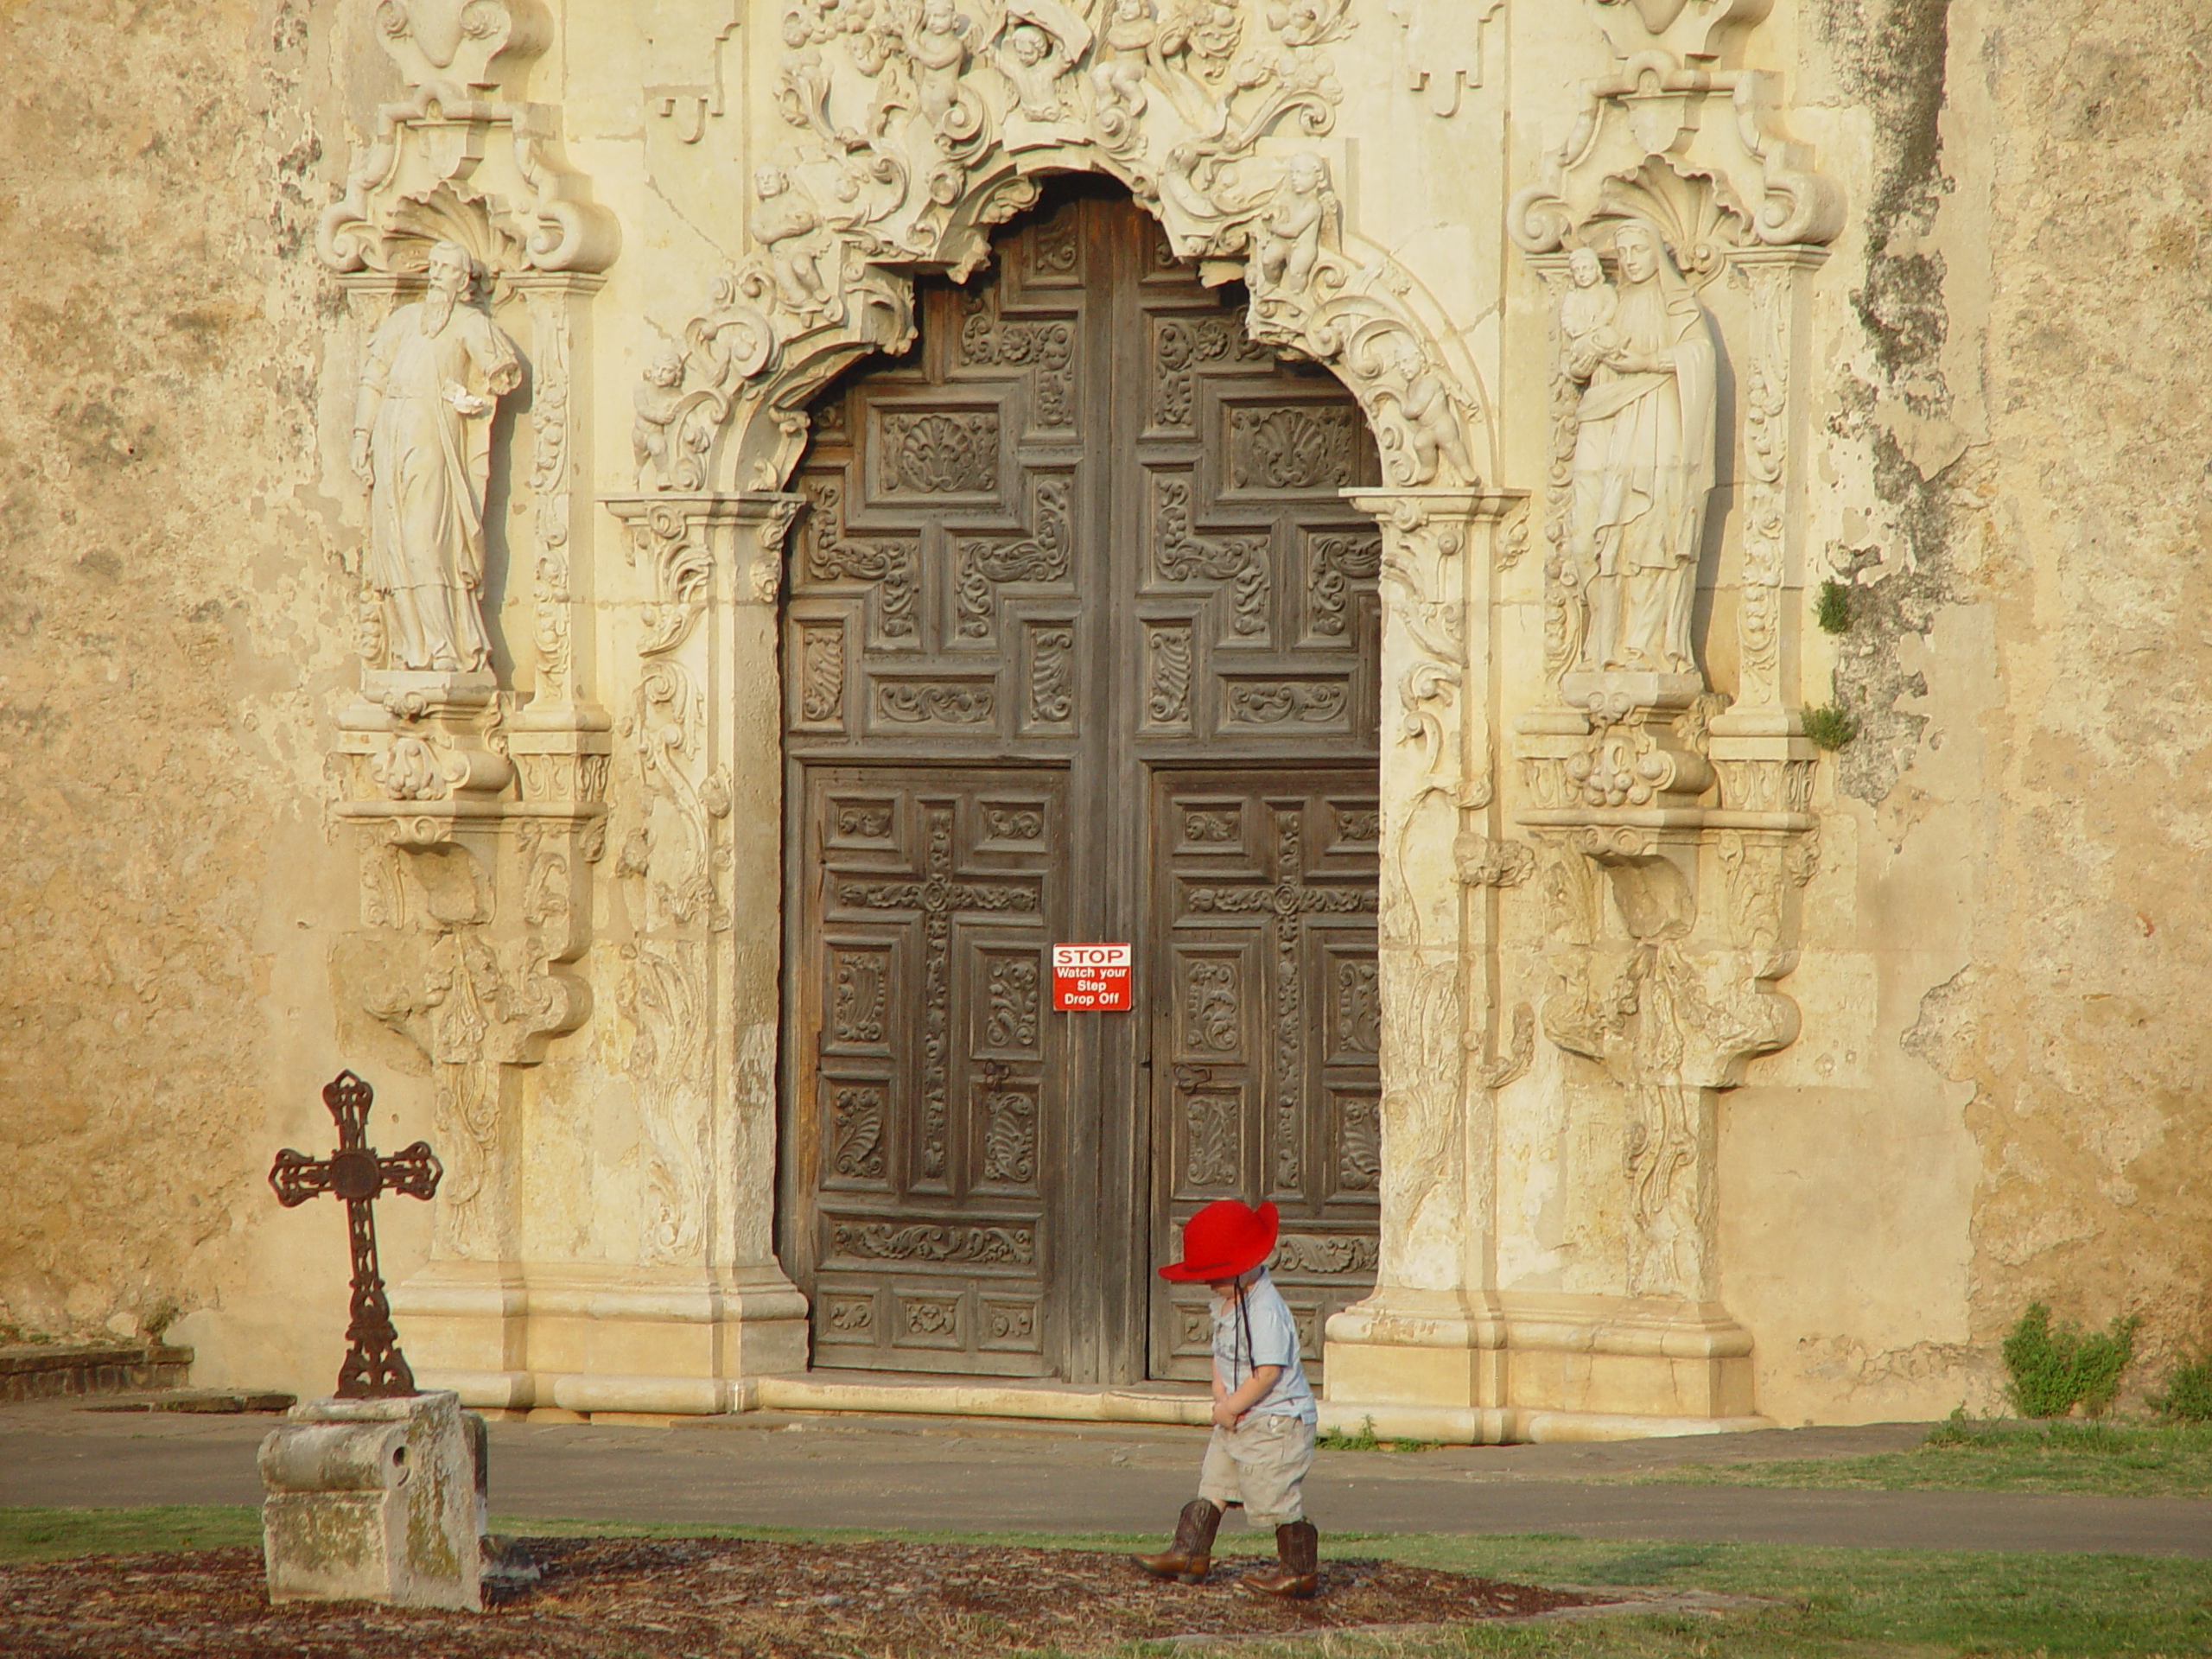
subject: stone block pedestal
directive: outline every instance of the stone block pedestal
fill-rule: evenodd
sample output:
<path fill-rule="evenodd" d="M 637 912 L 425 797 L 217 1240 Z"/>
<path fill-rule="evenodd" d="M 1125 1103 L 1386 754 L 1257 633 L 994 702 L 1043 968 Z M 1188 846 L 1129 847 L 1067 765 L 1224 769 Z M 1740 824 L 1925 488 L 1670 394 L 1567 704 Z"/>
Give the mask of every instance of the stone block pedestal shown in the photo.
<path fill-rule="evenodd" d="M 264 1484 L 264 1551 L 270 1601 L 364 1599 L 393 1605 L 476 1611 L 480 1609 L 479 1455 L 455 1393 L 438 1391 L 396 1399 L 354 1400 L 327 1398 L 302 1403 L 261 1445 L 258 1461 Z"/>
<path fill-rule="evenodd" d="M 748 1408 L 754 1378 L 803 1370 L 808 1359 L 807 1303 L 775 1265 L 716 1269 L 433 1262 L 391 1294 L 394 1313 L 404 1315 L 419 1382 L 456 1390 L 466 1405 L 480 1409 L 714 1414 Z"/>
<path fill-rule="evenodd" d="M 1326 1357 L 1327 1398 L 1352 1412 L 1363 1406 L 1497 1414 L 1497 1439 L 1610 1439 L 1769 1426 L 1754 1408 L 1750 1335 L 1719 1306 L 1623 1298 L 1500 1293 L 1480 1294 L 1390 1289 L 1338 1313 L 1329 1323 Z"/>

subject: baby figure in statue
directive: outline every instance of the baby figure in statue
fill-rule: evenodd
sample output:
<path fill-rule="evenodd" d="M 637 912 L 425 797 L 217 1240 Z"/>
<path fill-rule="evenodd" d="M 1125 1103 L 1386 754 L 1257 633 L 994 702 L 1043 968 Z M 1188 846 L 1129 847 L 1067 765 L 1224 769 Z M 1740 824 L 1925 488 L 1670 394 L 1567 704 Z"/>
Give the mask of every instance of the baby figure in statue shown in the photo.
<path fill-rule="evenodd" d="M 1602 262 L 1595 250 L 1583 245 L 1569 254 L 1568 270 L 1573 286 L 1560 303 L 1560 322 L 1570 373 L 1578 380 L 1587 380 L 1599 363 L 1619 346 L 1618 334 L 1613 327 L 1619 306 L 1616 291 L 1605 280 Z"/>

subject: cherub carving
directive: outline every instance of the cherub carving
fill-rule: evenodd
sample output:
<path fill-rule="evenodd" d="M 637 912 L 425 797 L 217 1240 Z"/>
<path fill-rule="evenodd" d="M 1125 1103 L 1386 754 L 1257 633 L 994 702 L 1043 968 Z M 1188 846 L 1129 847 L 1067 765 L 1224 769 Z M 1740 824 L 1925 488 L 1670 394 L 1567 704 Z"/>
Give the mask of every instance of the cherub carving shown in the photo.
<path fill-rule="evenodd" d="M 1319 258 L 1324 231 L 1336 203 L 1323 160 L 1311 152 L 1292 156 L 1255 238 L 1253 264 L 1261 291 L 1285 290 L 1301 295 L 1310 283 Z"/>
<path fill-rule="evenodd" d="M 906 53 L 915 69 L 917 105 L 924 119 L 932 127 L 941 127 L 959 100 L 959 81 L 968 62 L 969 22 L 957 11 L 950 0 L 925 0 L 920 11 L 905 34 Z"/>
<path fill-rule="evenodd" d="M 683 358 L 678 351 L 670 346 L 660 353 L 646 365 L 634 395 L 632 442 L 639 489 L 652 487 L 648 477 L 657 477 L 658 486 L 666 487 L 672 480 L 670 454 L 671 429 L 683 404 Z"/>
<path fill-rule="evenodd" d="M 822 226 L 822 219 L 810 206 L 793 193 L 791 180 L 782 168 L 770 164 L 757 169 L 754 181 L 758 203 L 748 223 L 751 232 L 767 259 L 780 299 L 793 309 L 805 314 L 827 308 L 831 296 L 819 270 L 818 254 L 808 241 Z"/>
<path fill-rule="evenodd" d="M 1060 50 L 1058 41 L 1036 23 L 1024 20 L 1007 30 L 1000 52 L 1000 67 L 1016 89 L 1020 114 L 1034 121 L 1058 121 L 1065 113 L 1058 96 L 1058 83 L 1071 67 Z"/>
<path fill-rule="evenodd" d="M 1118 105 L 1131 118 L 1141 112 L 1147 103 L 1144 84 L 1150 56 L 1159 37 L 1159 27 L 1149 0 L 1114 0 L 1103 33 L 1103 48 L 1092 77 L 1101 100 Z"/>
<path fill-rule="evenodd" d="M 1612 326 L 1618 310 L 1618 295 L 1605 279 L 1602 262 L 1595 250 L 1586 246 L 1574 249 L 1568 257 L 1568 270 L 1573 285 L 1561 302 L 1560 313 L 1565 359 L 1568 374 L 1577 381 L 1588 382 L 1599 362 L 1618 345 Z"/>
<path fill-rule="evenodd" d="M 1465 442 L 1459 411 L 1448 385 L 1411 337 L 1402 337 L 1395 351 L 1395 365 L 1402 381 L 1401 406 L 1408 428 L 1414 466 L 1414 484 L 1427 485 L 1436 474 L 1440 456 L 1452 466 L 1461 480 L 1471 482 L 1476 474 Z"/>

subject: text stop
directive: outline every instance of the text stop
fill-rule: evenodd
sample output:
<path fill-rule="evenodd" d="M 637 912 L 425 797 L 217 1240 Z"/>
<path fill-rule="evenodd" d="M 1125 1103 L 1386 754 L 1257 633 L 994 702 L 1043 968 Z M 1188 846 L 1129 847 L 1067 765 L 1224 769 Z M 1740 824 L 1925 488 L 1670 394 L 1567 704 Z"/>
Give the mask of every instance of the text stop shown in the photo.
<path fill-rule="evenodd" d="M 1056 944 L 1052 947 L 1053 986 L 1052 1004 L 1053 1011 L 1129 1011 L 1132 1007 L 1131 976 L 1131 948 L 1127 943 L 1108 944 Z"/>

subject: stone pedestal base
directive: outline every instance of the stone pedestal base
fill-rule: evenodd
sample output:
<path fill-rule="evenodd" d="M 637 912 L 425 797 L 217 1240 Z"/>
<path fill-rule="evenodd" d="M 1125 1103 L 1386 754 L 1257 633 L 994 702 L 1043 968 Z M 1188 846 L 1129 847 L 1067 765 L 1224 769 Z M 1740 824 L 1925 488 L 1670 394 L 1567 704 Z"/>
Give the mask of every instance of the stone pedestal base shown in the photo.
<path fill-rule="evenodd" d="M 478 1611 L 480 1607 L 478 1459 L 455 1394 L 439 1391 L 390 1400 L 316 1400 L 293 1408 L 289 1422 L 264 1439 L 257 1459 L 264 1484 L 264 1554 L 270 1600 L 365 1600 L 395 1605 Z"/>
<path fill-rule="evenodd" d="M 426 1384 L 455 1390 L 472 1408 L 518 1410 L 552 1407 L 580 1412 L 713 1414 L 748 1408 L 753 1378 L 806 1368 L 809 1332 L 805 1299 L 773 1264 L 751 1269 L 662 1269 L 436 1262 L 391 1293 L 394 1314 L 404 1320 L 415 1375 Z"/>
<path fill-rule="evenodd" d="M 1551 1421 L 1546 1438 L 1573 1438 L 1560 1416 L 1585 1419 L 1592 1439 L 1680 1433 L 1701 1422 L 1726 1427 L 1765 1426 L 1754 1412 L 1750 1335 L 1719 1306 L 1593 1296 L 1504 1294 L 1474 1299 L 1455 1293 L 1383 1290 L 1330 1319 L 1325 1351 L 1327 1398 L 1351 1412 L 1369 1402 L 1382 1407 L 1508 1412 L 1514 1421 Z"/>

